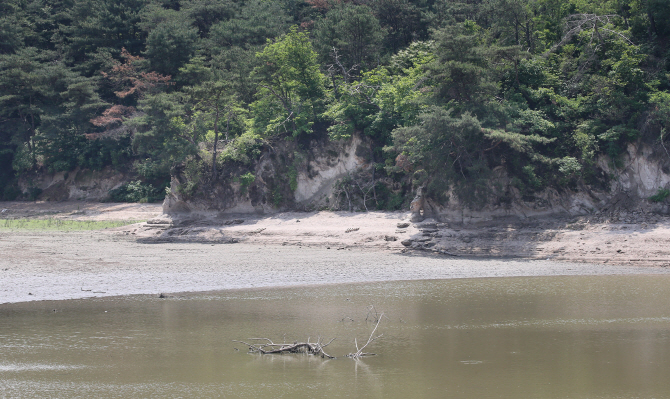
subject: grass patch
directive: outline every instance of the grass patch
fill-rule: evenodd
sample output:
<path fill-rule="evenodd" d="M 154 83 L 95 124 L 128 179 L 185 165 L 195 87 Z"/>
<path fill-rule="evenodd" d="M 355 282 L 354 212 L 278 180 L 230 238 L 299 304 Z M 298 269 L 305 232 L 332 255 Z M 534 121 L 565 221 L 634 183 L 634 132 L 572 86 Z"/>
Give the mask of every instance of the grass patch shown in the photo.
<path fill-rule="evenodd" d="M 45 219 L 0 219 L 0 230 L 37 230 L 60 231 L 77 231 L 100 230 L 124 226 L 135 223 L 142 222 L 141 220 L 119 220 L 97 221 L 65 220 L 50 218 Z"/>

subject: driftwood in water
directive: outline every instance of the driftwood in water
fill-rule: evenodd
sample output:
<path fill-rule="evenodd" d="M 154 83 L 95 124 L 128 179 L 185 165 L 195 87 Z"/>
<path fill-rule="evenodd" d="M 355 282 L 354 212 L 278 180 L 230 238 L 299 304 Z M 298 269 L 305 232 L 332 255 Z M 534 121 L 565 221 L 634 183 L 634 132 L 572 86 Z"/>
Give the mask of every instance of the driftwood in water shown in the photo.
<path fill-rule="evenodd" d="M 268 338 L 253 338 L 249 340 L 266 341 L 256 344 L 252 344 L 242 341 L 234 340 L 234 342 L 239 342 L 248 346 L 251 353 L 270 354 L 293 353 L 305 353 L 333 359 L 335 357 L 328 354 L 323 350 L 336 338 L 331 339 L 328 343 L 323 343 L 319 337 L 316 342 L 309 342 L 309 337 L 307 342 L 296 342 L 289 344 L 276 344 Z"/>
<path fill-rule="evenodd" d="M 312 355 L 320 356 L 323 358 L 335 359 L 336 357 L 325 352 L 324 348 L 335 340 L 335 337 L 325 344 L 320 337 L 314 342 L 310 342 L 309 338 L 304 342 L 283 343 L 279 344 L 275 343 L 269 338 L 252 338 L 248 341 L 260 341 L 257 343 L 249 343 L 244 341 L 234 340 L 232 341 L 242 343 L 248 347 L 250 353 L 271 354 L 296 353 L 306 353 Z M 366 356 L 372 356 L 377 354 L 373 353 L 363 352 L 363 350 L 375 340 L 383 336 L 383 334 L 374 337 L 374 335 L 384 314 L 382 312 L 376 319 L 376 324 L 367 341 L 363 346 L 359 348 L 356 338 L 354 341 L 356 348 L 356 352 L 347 354 L 345 357 L 356 359 Z"/>

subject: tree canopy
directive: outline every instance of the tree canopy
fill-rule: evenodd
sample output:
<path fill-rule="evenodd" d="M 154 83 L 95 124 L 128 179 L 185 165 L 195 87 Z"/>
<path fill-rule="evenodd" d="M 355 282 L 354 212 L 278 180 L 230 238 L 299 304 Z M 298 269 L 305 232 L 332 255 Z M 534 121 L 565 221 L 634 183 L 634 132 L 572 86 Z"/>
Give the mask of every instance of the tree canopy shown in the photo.
<path fill-rule="evenodd" d="M 616 166 L 627 143 L 642 138 L 670 149 L 668 118 L 670 114 L 670 2 L 663 0 L 281 0 L 125 0 L 113 2 L 98 0 L 5 0 L 0 5 L 0 198 L 13 199 L 21 195 L 16 181 L 32 172 L 112 167 L 133 172 L 158 196 L 173 174 L 185 170 L 196 181 L 223 179 L 253 163 L 262 146 L 274 140 L 343 140 L 357 134 L 367 137 L 372 146 L 370 156 L 379 181 L 411 187 L 424 186 L 435 199 L 453 195 L 479 202 L 507 195 L 489 185 L 492 176 L 503 172 L 522 195 L 530 196 L 546 187 L 567 188 L 582 184 L 606 184 L 596 165 L 603 154 Z"/>

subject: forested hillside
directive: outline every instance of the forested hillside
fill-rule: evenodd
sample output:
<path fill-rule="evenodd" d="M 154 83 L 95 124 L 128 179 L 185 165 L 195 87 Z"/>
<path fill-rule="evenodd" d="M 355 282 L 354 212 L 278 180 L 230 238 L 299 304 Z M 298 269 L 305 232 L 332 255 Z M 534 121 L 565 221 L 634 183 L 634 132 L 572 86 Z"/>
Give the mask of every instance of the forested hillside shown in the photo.
<path fill-rule="evenodd" d="M 252 166 L 263 150 L 291 140 L 299 149 L 311 140 L 344 140 L 358 134 L 372 144 L 369 160 L 374 166 L 375 200 L 363 206 L 394 210 L 406 205 L 416 187 L 423 186 L 436 201 L 445 201 L 447 192 L 475 205 L 506 194 L 491 183 L 493 175 L 504 173 L 525 197 L 548 187 L 607 186 L 607 178 L 596 167 L 596 158 L 605 153 L 615 166 L 627 143 L 641 139 L 670 151 L 670 21 L 670 2 L 666 0 L 168 0 L 3 0 L 0 4 L 0 196 L 5 200 L 36 198 L 40 190 L 20 191 L 17 179 L 39 173 L 110 167 L 137 175 L 137 180 L 109 193 L 115 201 L 149 201 L 163 199 L 171 174 L 185 175 L 182 191 L 186 195 L 204 194 L 214 182 L 227 179 L 249 186 L 255 179 Z M 276 179 L 294 189 L 295 176 L 289 173 Z M 277 207 L 290 202 L 285 194 L 271 199 Z"/>

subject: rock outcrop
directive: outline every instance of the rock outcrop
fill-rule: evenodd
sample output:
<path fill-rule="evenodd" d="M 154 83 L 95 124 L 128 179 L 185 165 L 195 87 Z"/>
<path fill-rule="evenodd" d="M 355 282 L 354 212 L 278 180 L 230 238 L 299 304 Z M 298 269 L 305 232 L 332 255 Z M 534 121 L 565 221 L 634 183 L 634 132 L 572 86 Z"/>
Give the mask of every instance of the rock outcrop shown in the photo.
<path fill-rule="evenodd" d="M 215 184 L 203 182 L 199 193 L 187 195 L 183 188 L 189 181 L 178 174 L 173 177 L 170 193 L 166 196 L 163 206 L 165 214 L 209 213 L 214 214 L 265 214 L 288 210 L 338 209 L 338 202 L 345 198 L 349 205 L 339 208 L 355 210 L 349 198 L 350 193 L 343 193 L 341 182 L 345 179 L 353 179 L 362 172 L 371 171 L 370 143 L 359 135 L 345 141 L 311 140 L 302 146 L 294 141 L 280 141 L 264 149 L 258 161 L 246 170 L 239 170 L 221 178 Z M 410 206 L 414 222 L 429 218 L 452 223 L 471 224 L 503 218 L 529 218 L 562 214 L 573 216 L 608 213 L 613 215 L 628 211 L 663 214 L 670 214 L 670 200 L 655 202 L 647 200 L 661 189 L 670 189 L 670 156 L 661 149 L 645 143 L 639 142 L 628 144 L 626 151 L 616 162 L 603 155 L 595 163 L 602 181 L 609 183 L 599 187 L 584 185 L 571 189 L 548 188 L 531 196 L 523 196 L 500 167 L 494 170 L 495 177 L 492 185 L 506 190 L 506 201 L 492 201 L 476 209 L 461 200 L 452 192 L 446 195 L 447 203 L 438 203 L 425 196 L 425 190 L 422 186 L 415 191 L 416 195 Z M 100 171 L 82 170 L 25 176 L 19 181 L 23 192 L 40 192 L 38 199 L 50 201 L 78 200 L 101 201 L 108 199 L 110 191 L 133 179 L 130 175 L 107 168 Z M 253 174 L 253 181 L 245 184 L 233 177 L 247 171 Z"/>
<path fill-rule="evenodd" d="M 69 172 L 45 173 L 23 176 L 19 181 L 19 187 L 24 192 L 29 192 L 37 189 L 40 193 L 37 198 L 41 200 L 50 201 L 82 200 L 87 201 L 106 201 L 109 197 L 109 191 L 119 187 L 123 184 L 129 182 L 134 176 L 117 171 L 110 167 L 98 171 L 78 168 Z"/>
<path fill-rule="evenodd" d="M 164 202 L 164 213 L 184 213 L 192 212 L 201 213 L 214 212 L 226 214 L 241 214 L 248 213 L 265 214 L 289 209 L 306 210 L 328 208 L 334 201 L 334 187 L 339 180 L 353 173 L 370 167 L 369 158 L 369 145 L 359 135 L 345 141 L 311 140 L 307 148 L 300 148 L 297 143 L 290 141 L 281 142 L 265 149 L 253 168 L 254 182 L 245 186 L 234 179 L 221 178 L 216 183 L 207 185 L 207 194 L 202 193 L 190 196 L 184 195 L 180 186 L 186 182 L 177 177 L 173 178 L 170 191 Z"/>
<path fill-rule="evenodd" d="M 535 193 L 530 201 L 524 198 L 503 173 L 499 173 L 494 183 L 508 190 L 511 195 L 508 202 L 488 204 L 479 209 L 474 209 L 462 202 L 454 195 L 449 195 L 450 200 L 448 204 L 441 204 L 426 200 L 425 208 L 430 207 L 426 215 L 441 220 L 467 224 L 486 222 L 496 219 L 514 217 L 520 218 L 541 217 L 555 215 L 566 215 L 577 216 L 624 210 L 663 214 L 670 214 L 670 203 L 666 201 L 655 203 L 647 200 L 661 189 L 670 189 L 670 157 L 662 151 L 647 144 L 638 142 L 629 144 L 626 151 L 617 162 L 619 167 L 615 166 L 613 160 L 606 156 L 601 156 L 596 164 L 603 176 L 603 180 L 609 182 L 608 187 L 594 187 L 583 185 L 574 190 L 566 189 L 559 191 L 554 188 L 548 188 L 539 193 Z"/>
<path fill-rule="evenodd" d="M 548 188 L 531 196 L 521 194 L 501 167 L 497 168 L 492 186 L 500 187 L 507 194 L 505 201 L 497 200 L 475 209 L 459 199 L 453 192 L 447 193 L 448 203 L 438 203 L 425 196 L 424 187 L 419 188 L 411 205 L 412 219 L 417 222 L 427 218 L 464 224 L 485 222 L 501 218 L 529 218 L 563 214 L 573 216 L 593 214 L 623 209 L 670 214 L 668 201 L 653 203 L 647 199 L 662 189 L 670 189 L 670 156 L 648 144 L 630 144 L 615 166 L 612 160 L 603 155 L 597 162 L 597 170 L 601 175 L 600 180 L 608 183 L 598 187 L 583 185 L 570 189 Z M 194 212 L 245 213 L 271 213 L 283 210 L 331 209 L 342 191 L 338 191 L 338 181 L 370 168 L 369 144 L 361 137 L 354 137 L 348 141 L 334 142 L 326 140 L 312 140 L 307 148 L 299 149 L 294 142 L 287 142 L 265 151 L 252 169 L 256 180 L 246 188 L 236 181 L 223 181 L 212 188 L 205 197 L 187 198 L 178 192 L 180 182 L 177 178 L 173 181 L 171 194 L 164 200 L 165 213 Z"/>

